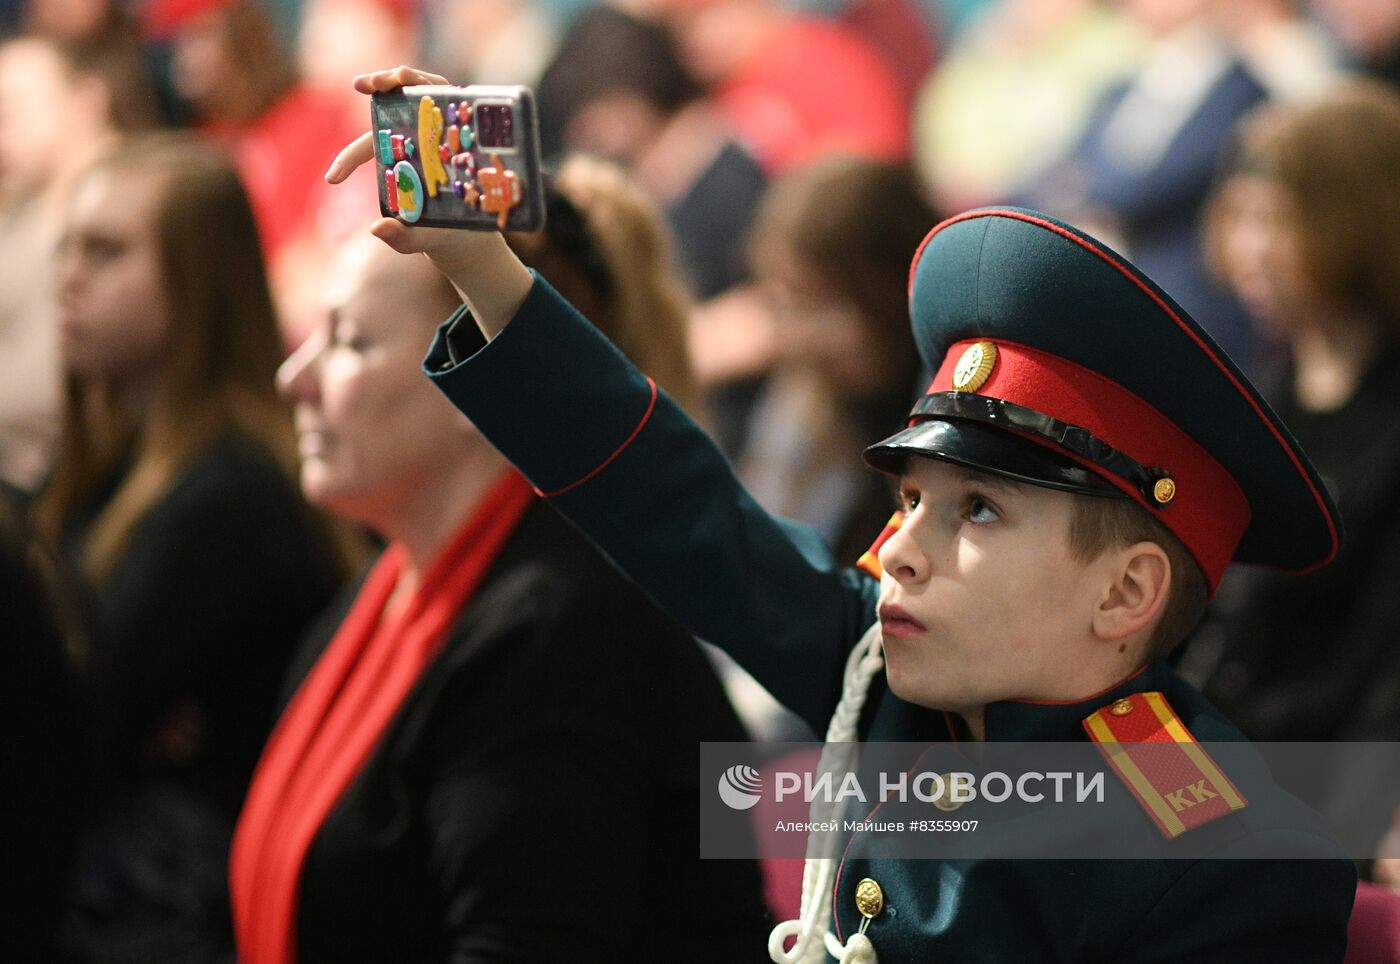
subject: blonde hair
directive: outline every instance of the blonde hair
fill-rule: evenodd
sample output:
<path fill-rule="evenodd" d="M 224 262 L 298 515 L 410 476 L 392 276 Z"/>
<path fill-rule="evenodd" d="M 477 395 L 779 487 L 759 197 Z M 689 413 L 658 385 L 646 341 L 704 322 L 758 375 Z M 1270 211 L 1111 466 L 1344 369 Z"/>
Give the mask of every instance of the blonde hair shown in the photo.
<path fill-rule="evenodd" d="M 686 328 L 692 300 L 680 280 L 668 229 L 657 206 L 614 165 L 578 154 L 563 162 L 554 179 L 545 230 L 536 236 L 513 236 L 510 241 L 525 262 L 533 266 L 640 368 L 651 376 L 678 404 L 696 414 L 698 395 L 687 349 Z"/>
<path fill-rule="evenodd" d="M 66 376 L 62 426 L 54 474 L 35 511 L 39 532 L 56 543 L 68 518 L 127 457 L 132 463 L 93 524 L 82 550 L 84 565 L 93 578 L 103 579 L 120 559 L 138 522 L 172 485 L 192 458 L 215 439 L 235 433 L 259 444 L 294 478 L 295 450 L 289 408 L 275 395 L 274 378 L 282 348 L 254 220 L 247 197 L 229 161 L 219 152 L 180 135 L 163 134 L 128 139 L 92 167 L 85 176 L 107 173 L 154 178 L 160 187 L 157 209 L 151 213 L 172 328 L 154 393 L 139 419 L 133 416 L 119 384 Z"/>
<path fill-rule="evenodd" d="M 1171 571 L 1169 596 L 1143 656 L 1150 660 L 1163 659 L 1193 630 L 1203 615 L 1208 597 L 1208 584 L 1202 568 L 1183 543 L 1144 508 L 1129 499 L 1074 495 L 1069 540 L 1071 556 L 1081 562 L 1089 562 L 1108 550 L 1130 546 L 1140 542 L 1157 543 L 1167 555 Z"/>

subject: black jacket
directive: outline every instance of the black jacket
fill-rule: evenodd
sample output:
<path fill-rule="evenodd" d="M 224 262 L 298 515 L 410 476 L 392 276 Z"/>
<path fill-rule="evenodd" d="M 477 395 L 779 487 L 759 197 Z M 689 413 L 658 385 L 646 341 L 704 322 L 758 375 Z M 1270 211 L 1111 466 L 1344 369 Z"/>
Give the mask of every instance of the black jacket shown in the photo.
<path fill-rule="evenodd" d="M 1400 344 L 1382 351 L 1348 403 L 1334 412 L 1316 413 L 1301 409 L 1293 395 L 1291 370 L 1277 380 L 1268 398 L 1315 462 L 1343 517 L 1346 536 L 1337 559 L 1326 568 L 1298 577 L 1260 568 L 1237 567 L 1226 575 L 1210 617 L 1182 655 L 1182 671 L 1251 739 L 1267 741 L 1398 740 L 1400 732 L 1400 536 Z"/>
<path fill-rule="evenodd" d="M 767 936 L 757 866 L 748 862 L 698 860 L 698 742 L 743 740 L 743 732 L 700 648 L 548 507 L 532 506 L 455 625 L 447 644 L 410 693 L 364 770 L 331 812 L 308 853 L 301 884 L 297 924 L 299 959 L 306 961 L 725 961 L 753 959 Z M 302 655 L 299 675 L 309 669 L 350 606 L 349 596 L 328 614 Z"/>
<path fill-rule="evenodd" d="M 92 650 L 89 661 L 98 772 L 89 802 L 90 819 L 79 857 L 74 940 L 92 958 L 195 961 L 219 956 L 231 948 L 226 891 L 227 846 L 254 764 L 274 720 L 277 696 L 299 640 L 340 586 L 340 570 L 323 527 L 304 502 L 295 483 L 261 445 L 228 435 L 197 454 L 135 525 L 123 553 L 107 577 L 96 583 L 81 579 L 91 620 Z M 122 480 L 125 466 L 65 523 L 63 549 L 68 566 L 81 577 L 82 550 L 94 522 Z"/>

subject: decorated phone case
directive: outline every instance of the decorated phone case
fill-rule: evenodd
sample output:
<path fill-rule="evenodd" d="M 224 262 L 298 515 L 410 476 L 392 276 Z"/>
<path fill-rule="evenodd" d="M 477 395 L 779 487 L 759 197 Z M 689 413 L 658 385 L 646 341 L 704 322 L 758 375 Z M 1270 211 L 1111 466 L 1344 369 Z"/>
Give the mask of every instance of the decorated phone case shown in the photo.
<path fill-rule="evenodd" d="M 381 213 L 411 224 L 481 230 L 538 230 L 544 221 L 544 199 L 541 179 L 537 122 L 532 91 L 522 86 L 474 85 L 465 87 L 413 86 L 371 97 L 371 120 L 374 133 Z"/>

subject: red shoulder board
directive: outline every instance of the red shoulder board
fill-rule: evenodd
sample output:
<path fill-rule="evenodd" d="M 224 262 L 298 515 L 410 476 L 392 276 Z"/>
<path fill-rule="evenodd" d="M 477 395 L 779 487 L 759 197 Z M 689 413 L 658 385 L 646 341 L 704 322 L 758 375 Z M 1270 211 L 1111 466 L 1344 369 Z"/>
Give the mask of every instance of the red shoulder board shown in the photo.
<path fill-rule="evenodd" d="M 1187 730 L 1160 692 L 1135 693 L 1107 705 L 1083 720 L 1086 732 L 1168 840 L 1243 807 L 1248 803 L 1195 738 Z"/>
<path fill-rule="evenodd" d="M 870 575 L 877 579 L 882 578 L 883 572 L 877 553 L 883 545 L 901 526 L 903 519 L 903 512 L 896 512 L 889 521 L 869 549 L 857 561 L 856 566 Z"/>

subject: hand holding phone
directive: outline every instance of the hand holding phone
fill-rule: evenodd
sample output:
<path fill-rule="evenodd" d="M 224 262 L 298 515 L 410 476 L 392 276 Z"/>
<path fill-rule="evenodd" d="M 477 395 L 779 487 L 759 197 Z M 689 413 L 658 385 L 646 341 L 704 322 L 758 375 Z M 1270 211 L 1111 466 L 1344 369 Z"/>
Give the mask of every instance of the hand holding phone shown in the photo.
<path fill-rule="evenodd" d="M 471 307 L 472 315 L 488 339 L 496 336 L 512 319 L 534 285 L 534 278 L 493 225 L 490 229 L 465 231 L 412 225 L 394 217 L 381 217 L 370 225 L 370 232 L 396 251 L 405 254 L 424 253 L 454 285 Z M 353 86 L 358 92 L 368 95 L 399 93 L 400 89 L 417 85 L 449 87 L 445 77 L 405 65 L 355 76 Z M 368 130 L 342 148 L 326 172 L 325 179 L 332 184 L 341 184 L 362 164 L 374 162 L 377 155 L 377 130 Z M 524 186 L 524 197 L 530 197 L 528 184 Z"/>
<path fill-rule="evenodd" d="M 381 213 L 414 225 L 494 231 L 540 229 L 544 219 L 544 198 L 540 172 L 539 144 L 533 95 L 527 87 L 508 85 L 418 85 L 371 96 L 371 132 L 378 174 Z"/>

